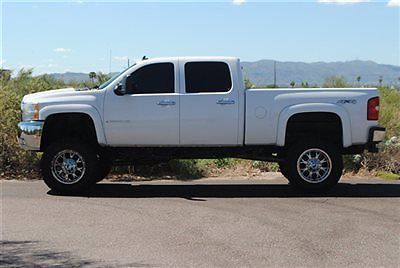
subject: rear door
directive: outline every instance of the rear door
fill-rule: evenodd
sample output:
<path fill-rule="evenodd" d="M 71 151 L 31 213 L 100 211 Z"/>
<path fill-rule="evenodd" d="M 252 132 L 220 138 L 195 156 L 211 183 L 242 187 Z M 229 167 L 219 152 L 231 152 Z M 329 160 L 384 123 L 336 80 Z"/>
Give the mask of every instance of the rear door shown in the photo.
<path fill-rule="evenodd" d="M 181 77 L 180 120 L 180 144 L 184 146 L 197 145 L 212 145 L 216 146 L 221 145 L 238 145 L 238 139 L 239 104 L 238 91 L 234 86 L 231 69 L 228 63 L 221 61 L 201 61 L 179 60 Z"/>

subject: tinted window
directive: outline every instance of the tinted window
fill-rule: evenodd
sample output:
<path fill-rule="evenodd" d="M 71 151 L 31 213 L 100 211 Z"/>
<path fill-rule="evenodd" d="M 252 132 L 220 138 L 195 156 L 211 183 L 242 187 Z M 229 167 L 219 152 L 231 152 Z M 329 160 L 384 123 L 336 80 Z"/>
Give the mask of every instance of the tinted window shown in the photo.
<path fill-rule="evenodd" d="M 140 68 L 127 77 L 126 82 L 126 89 L 129 94 L 170 93 L 174 93 L 174 65 L 171 63 L 158 63 L 156 64 L 150 64 Z"/>
<path fill-rule="evenodd" d="M 185 77 L 186 93 L 213 92 L 226 92 L 230 90 L 232 86 L 230 72 L 229 68 L 227 64 L 222 62 L 189 62 L 185 64 Z"/>

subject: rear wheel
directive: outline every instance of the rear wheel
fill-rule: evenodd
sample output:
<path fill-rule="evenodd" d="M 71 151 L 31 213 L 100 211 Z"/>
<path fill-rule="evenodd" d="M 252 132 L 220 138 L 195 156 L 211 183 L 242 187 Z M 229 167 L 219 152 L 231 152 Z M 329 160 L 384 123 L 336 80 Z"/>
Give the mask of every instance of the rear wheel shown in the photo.
<path fill-rule="evenodd" d="M 65 193 L 80 192 L 90 187 L 95 182 L 98 166 L 98 160 L 95 151 L 89 146 L 84 143 L 71 140 L 64 140 L 62 141 L 57 141 L 48 146 L 42 157 L 41 164 L 41 170 L 44 180 L 48 187 L 58 192 Z"/>
<path fill-rule="evenodd" d="M 295 144 L 289 149 L 284 169 L 288 176 L 290 182 L 300 189 L 308 191 L 324 191 L 328 190 L 337 184 L 342 174 L 343 165 L 342 160 L 342 156 L 336 145 L 320 141 L 303 141 Z"/>

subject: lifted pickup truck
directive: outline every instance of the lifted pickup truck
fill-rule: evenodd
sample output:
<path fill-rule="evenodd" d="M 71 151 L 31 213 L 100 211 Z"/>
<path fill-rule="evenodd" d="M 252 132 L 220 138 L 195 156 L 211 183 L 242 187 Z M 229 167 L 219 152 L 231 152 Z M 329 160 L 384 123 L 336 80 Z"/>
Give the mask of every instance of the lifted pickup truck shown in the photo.
<path fill-rule="evenodd" d="M 128 164 L 143 161 L 166 161 L 172 159 L 233 157 L 278 162 L 282 173 L 293 185 L 304 190 L 323 191 L 333 187 L 342 175 L 342 155 L 360 153 L 365 150 L 376 152 L 378 143 L 384 139 L 385 129 L 378 126 L 379 108 L 379 97 L 376 88 L 311 88 L 245 89 L 239 59 L 224 57 L 174 57 L 142 60 L 95 89 L 65 89 L 53 90 L 26 95 L 21 103 L 22 121 L 18 126 L 20 146 L 26 149 L 44 152 L 41 163 L 41 170 L 45 183 L 52 189 L 62 192 L 74 192 L 86 189 L 105 177 L 113 164 Z"/>

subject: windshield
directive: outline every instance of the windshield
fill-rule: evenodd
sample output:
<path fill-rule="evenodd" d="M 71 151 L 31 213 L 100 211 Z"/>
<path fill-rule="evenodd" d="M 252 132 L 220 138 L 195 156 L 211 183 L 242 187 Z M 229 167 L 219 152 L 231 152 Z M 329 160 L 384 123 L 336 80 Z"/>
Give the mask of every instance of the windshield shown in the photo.
<path fill-rule="evenodd" d="M 137 64 L 136 63 L 132 65 L 125 69 L 119 73 L 113 76 L 108 80 L 99 86 L 98 89 L 103 89 L 113 82 L 116 79 L 127 70 L 133 66 Z"/>

